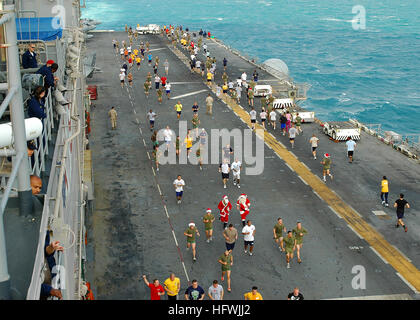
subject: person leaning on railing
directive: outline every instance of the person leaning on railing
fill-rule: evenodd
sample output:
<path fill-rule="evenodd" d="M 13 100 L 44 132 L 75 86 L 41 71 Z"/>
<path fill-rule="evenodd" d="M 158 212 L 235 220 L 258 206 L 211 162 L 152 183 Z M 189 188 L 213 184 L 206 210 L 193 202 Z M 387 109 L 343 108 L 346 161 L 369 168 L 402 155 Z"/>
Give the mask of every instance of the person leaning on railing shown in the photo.
<path fill-rule="evenodd" d="M 45 88 L 47 91 L 49 87 L 50 87 L 54 88 L 59 77 L 55 77 L 54 74 L 58 69 L 58 64 L 56 63 L 52 60 L 48 60 L 45 65 L 40 68 L 40 69 L 35 73 L 40 74 L 44 77 Z"/>
<path fill-rule="evenodd" d="M 44 107 L 45 89 L 43 86 L 40 86 L 36 87 L 31 98 L 28 102 L 28 116 L 31 117 L 36 117 L 42 120 L 47 117 Z"/>

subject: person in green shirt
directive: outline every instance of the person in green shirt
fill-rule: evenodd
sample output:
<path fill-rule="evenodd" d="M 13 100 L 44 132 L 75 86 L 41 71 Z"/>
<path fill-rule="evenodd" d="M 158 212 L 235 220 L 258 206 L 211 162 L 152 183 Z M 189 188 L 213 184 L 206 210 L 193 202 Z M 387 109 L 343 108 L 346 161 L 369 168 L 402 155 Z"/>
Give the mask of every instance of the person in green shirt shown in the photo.
<path fill-rule="evenodd" d="M 202 170 L 202 164 L 201 149 L 201 144 L 200 146 L 196 151 L 196 156 L 198 161 L 199 167 L 200 165 L 200 170 Z"/>
<path fill-rule="evenodd" d="M 160 88 L 157 90 L 158 101 L 161 105 L 162 102 L 162 97 L 163 93 L 162 88 Z"/>
<path fill-rule="evenodd" d="M 199 236 L 200 236 L 198 229 L 196 228 L 194 223 L 192 221 L 189 225 L 189 227 L 185 230 L 184 234 L 187 238 L 187 249 L 188 251 L 190 247 L 192 247 L 193 259 L 194 263 L 196 260 L 196 235 Z"/>
<path fill-rule="evenodd" d="M 148 72 L 147 77 L 147 82 L 151 82 L 152 76 L 150 72 Z"/>
<path fill-rule="evenodd" d="M 304 234 L 307 234 L 307 230 L 302 227 L 301 222 L 297 222 L 297 227 L 292 230 L 293 234 L 295 237 L 296 241 L 297 255 L 298 259 L 298 263 L 301 263 L 302 261 L 300 258 L 300 249 L 302 248 L 303 242 L 303 238 Z"/>
<path fill-rule="evenodd" d="M 178 135 L 175 142 L 176 150 L 176 155 L 179 156 L 180 139 L 180 138 Z"/>
<path fill-rule="evenodd" d="M 222 76 L 223 83 L 227 83 L 228 81 L 228 76 L 225 71 Z"/>
<path fill-rule="evenodd" d="M 263 108 L 265 109 L 267 104 L 267 100 L 265 96 L 263 96 L 260 101 L 261 101 L 261 109 Z"/>
<path fill-rule="evenodd" d="M 191 121 L 192 122 L 193 130 L 195 130 L 195 135 L 197 138 L 198 134 L 198 127 L 200 123 L 200 121 L 198 117 L 198 113 L 194 113 L 193 117 Z"/>
<path fill-rule="evenodd" d="M 203 221 L 205 229 L 206 237 L 206 241 L 208 244 L 211 240 L 212 242 L 213 223 L 215 219 L 214 215 L 210 212 L 212 212 L 210 208 L 209 207 L 206 211 L 206 213 L 203 217 Z"/>
<path fill-rule="evenodd" d="M 286 252 L 286 256 L 287 268 L 290 268 L 290 260 L 293 259 L 293 255 L 294 251 L 296 248 L 296 240 L 294 236 L 293 235 L 292 231 L 288 231 L 287 235 L 284 239 L 283 241 L 284 241 Z"/>
<path fill-rule="evenodd" d="M 254 94 L 253 90 L 249 88 L 247 91 L 248 93 L 248 104 L 252 106 L 254 106 Z"/>
<path fill-rule="evenodd" d="M 146 82 L 144 84 L 144 91 L 147 98 L 149 94 L 150 84 L 146 79 Z"/>
<path fill-rule="evenodd" d="M 302 133 L 303 132 L 301 128 L 302 119 L 299 115 L 299 113 L 297 113 L 295 119 L 296 125 L 296 129 L 297 129 L 299 133 Z"/>
<path fill-rule="evenodd" d="M 333 176 L 330 172 L 330 167 L 332 162 L 328 153 L 326 153 L 324 154 L 324 158 L 321 162 L 321 163 L 323 166 L 323 181 L 326 182 L 326 175 L 327 173 L 330 177 L 332 181 L 333 180 Z"/>
<path fill-rule="evenodd" d="M 231 98 L 235 100 L 233 101 L 237 101 L 237 94 L 236 90 L 232 90 L 231 96 L 233 97 Z"/>
<path fill-rule="evenodd" d="M 269 108 L 273 108 L 273 103 L 275 99 L 274 98 L 271 94 L 270 94 L 267 101 L 268 102 L 268 106 Z"/>
<path fill-rule="evenodd" d="M 252 79 L 249 84 L 249 88 L 250 86 L 253 91 L 254 89 L 256 85 L 256 84 Z"/>
<path fill-rule="evenodd" d="M 274 226 L 273 231 L 273 235 L 276 243 L 279 244 L 279 249 L 284 252 L 285 251 L 283 243 L 284 236 L 283 238 L 283 232 L 286 232 L 286 227 L 284 226 L 282 218 L 278 218 L 277 222 Z"/>
<path fill-rule="evenodd" d="M 228 286 L 227 291 L 231 293 L 231 267 L 233 264 L 233 256 L 230 251 L 226 250 L 223 255 L 219 257 L 218 261 L 222 266 L 222 273 L 221 280 L 224 281 L 224 276 L 226 272 L 227 275 L 227 282 Z"/>

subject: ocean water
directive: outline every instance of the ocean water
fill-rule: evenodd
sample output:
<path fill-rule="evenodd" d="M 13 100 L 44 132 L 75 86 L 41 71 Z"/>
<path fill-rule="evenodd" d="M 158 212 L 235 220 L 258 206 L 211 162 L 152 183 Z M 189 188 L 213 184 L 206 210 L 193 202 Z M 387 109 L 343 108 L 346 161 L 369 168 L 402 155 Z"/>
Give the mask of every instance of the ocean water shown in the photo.
<path fill-rule="evenodd" d="M 108 0 L 87 0 L 87 8 L 83 10 L 83 17 L 102 21 L 98 29 L 124 30 L 125 23 L 132 26 L 152 23 L 180 25 L 196 30 L 202 28 L 209 31 L 227 44 L 260 62 L 270 58 L 281 58 L 288 66 L 291 77 L 298 82 L 307 82 L 312 86 L 308 93 L 308 99 L 301 105 L 316 112 L 317 117 L 323 120 L 339 121 L 355 118 L 366 124 L 381 124 L 383 130 L 392 130 L 405 135 L 420 134 L 420 0 L 394 0 L 317 0 L 228 0 L 185 1 L 127 0 L 122 1 Z M 352 8 L 357 5 L 364 6 L 366 14 L 366 29 L 355 30 L 356 13 L 352 13 Z"/>

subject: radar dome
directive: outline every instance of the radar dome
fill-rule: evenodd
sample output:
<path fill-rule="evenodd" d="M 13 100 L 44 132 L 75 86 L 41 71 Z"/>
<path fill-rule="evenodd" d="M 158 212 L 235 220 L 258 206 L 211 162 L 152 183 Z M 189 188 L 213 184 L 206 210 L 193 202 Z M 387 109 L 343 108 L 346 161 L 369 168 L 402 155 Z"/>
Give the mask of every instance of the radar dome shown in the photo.
<path fill-rule="evenodd" d="M 270 68 L 268 69 L 272 69 L 281 75 L 283 75 L 282 79 L 283 78 L 286 80 L 289 76 L 289 71 L 288 67 L 285 62 L 280 59 L 273 58 L 271 59 L 265 60 L 263 64 L 264 66 Z"/>

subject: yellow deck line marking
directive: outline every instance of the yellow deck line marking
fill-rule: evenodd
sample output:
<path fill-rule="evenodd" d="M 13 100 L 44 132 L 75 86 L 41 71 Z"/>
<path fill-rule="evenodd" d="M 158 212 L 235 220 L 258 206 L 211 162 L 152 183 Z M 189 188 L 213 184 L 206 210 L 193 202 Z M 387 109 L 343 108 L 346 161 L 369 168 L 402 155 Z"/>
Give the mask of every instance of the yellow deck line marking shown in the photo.
<path fill-rule="evenodd" d="M 262 133 L 265 144 L 270 145 L 274 152 L 282 159 L 301 177 L 305 180 L 308 184 L 338 215 L 342 217 L 350 228 L 360 237 L 367 241 L 371 247 L 401 275 L 416 291 L 420 291 L 420 271 L 405 257 L 397 250 L 373 227 L 364 220 L 361 215 L 343 200 L 304 165 L 296 158 L 278 141 L 266 131 L 266 134 Z M 229 105 L 237 116 L 243 119 L 247 124 L 250 129 L 251 127 L 250 117 L 248 112 L 238 105 L 232 99 L 228 98 Z M 263 129 L 257 122 L 255 125 L 256 129 Z M 261 131 L 257 130 L 256 135 L 261 138 Z M 215 93 L 215 84 L 212 89 Z"/>

